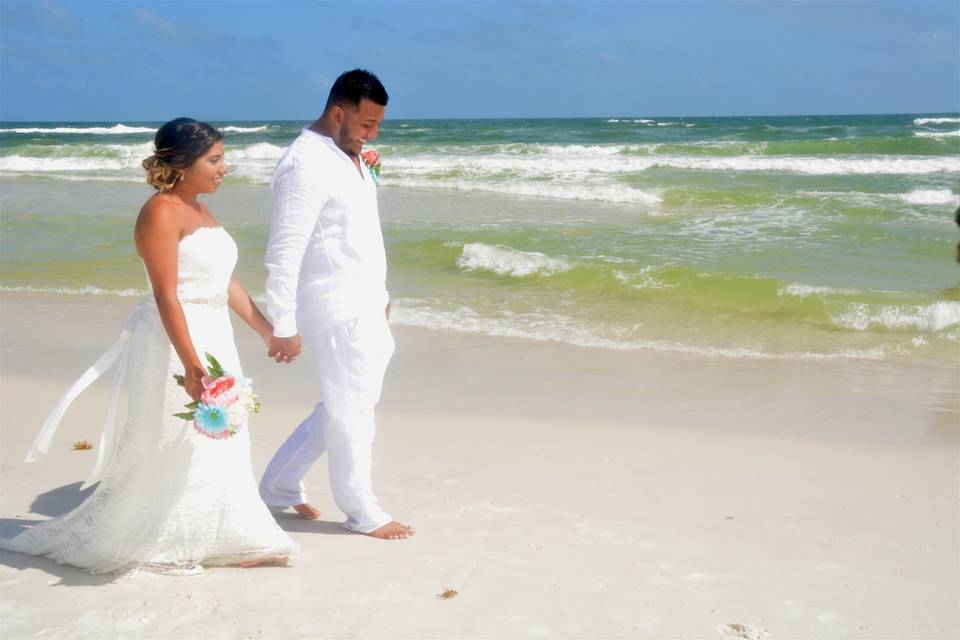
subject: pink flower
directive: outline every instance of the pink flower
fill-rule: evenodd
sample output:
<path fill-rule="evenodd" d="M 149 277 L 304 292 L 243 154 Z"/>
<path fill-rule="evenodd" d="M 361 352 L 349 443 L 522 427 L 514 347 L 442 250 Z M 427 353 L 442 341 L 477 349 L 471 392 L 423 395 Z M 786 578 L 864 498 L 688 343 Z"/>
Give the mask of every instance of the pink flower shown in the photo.
<path fill-rule="evenodd" d="M 367 165 L 371 167 L 376 166 L 380 161 L 380 154 L 376 150 L 370 149 L 361 154 L 362 158 Z"/>
<path fill-rule="evenodd" d="M 201 379 L 204 389 L 201 395 L 201 401 L 205 404 L 221 407 L 228 407 L 237 401 L 239 389 L 236 388 L 236 379 L 228 376 L 223 376 L 215 379 L 209 376 L 205 376 Z"/>

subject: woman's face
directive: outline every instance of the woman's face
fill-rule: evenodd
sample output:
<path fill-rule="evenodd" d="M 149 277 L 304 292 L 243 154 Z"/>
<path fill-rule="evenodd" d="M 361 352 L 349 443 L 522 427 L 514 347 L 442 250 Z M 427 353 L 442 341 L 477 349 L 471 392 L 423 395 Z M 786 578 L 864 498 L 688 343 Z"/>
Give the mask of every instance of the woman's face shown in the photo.
<path fill-rule="evenodd" d="M 182 174 L 184 183 L 198 193 L 211 193 L 217 190 L 228 170 L 224 157 L 223 141 L 217 141 L 201 156 L 194 161 Z"/>

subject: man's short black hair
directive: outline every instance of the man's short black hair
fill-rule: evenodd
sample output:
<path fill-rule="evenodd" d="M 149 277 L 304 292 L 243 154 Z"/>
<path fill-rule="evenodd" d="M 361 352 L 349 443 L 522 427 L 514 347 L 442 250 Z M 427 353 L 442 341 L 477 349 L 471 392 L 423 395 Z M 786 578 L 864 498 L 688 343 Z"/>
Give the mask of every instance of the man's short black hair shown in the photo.
<path fill-rule="evenodd" d="M 336 104 L 342 105 L 348 103 L 354 106 L 358 106 L 362 99 L 366 98 L 382 106 L 386 106 L 389 98 L 384 86 L 374 74 L 364 69 L 355 69 L 343 73 L 336 80 L 331 88 L 325 110 Z"/>

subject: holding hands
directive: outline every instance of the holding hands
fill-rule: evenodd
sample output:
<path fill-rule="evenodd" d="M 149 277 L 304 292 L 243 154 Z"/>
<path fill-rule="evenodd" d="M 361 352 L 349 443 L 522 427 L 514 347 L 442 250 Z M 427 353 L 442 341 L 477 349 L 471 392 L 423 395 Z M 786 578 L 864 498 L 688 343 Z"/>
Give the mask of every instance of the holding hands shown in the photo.
<path fill-rule="evenodd" d="M 272 358 L 278 363 L 291 363 L 301 352 L 301 339 L 298 333 L 297 335 L 282 338 L 274 336 L 270 336 L 268 344 L 268 357 Z"/>

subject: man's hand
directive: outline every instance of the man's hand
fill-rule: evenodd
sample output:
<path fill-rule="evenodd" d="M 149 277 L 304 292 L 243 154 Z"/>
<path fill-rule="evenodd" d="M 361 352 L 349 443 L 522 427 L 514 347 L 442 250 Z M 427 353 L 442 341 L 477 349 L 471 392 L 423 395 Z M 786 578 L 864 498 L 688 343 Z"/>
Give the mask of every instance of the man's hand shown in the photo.
<path fill-rule="evenodd" d="M 272 358 L 279 363 L 291 363 L 301 352 L 301 339 L 299 334 L 290 337 L 280 338 L 273 335 L 270 339 L 268 353 L 268 357 Z"/>

